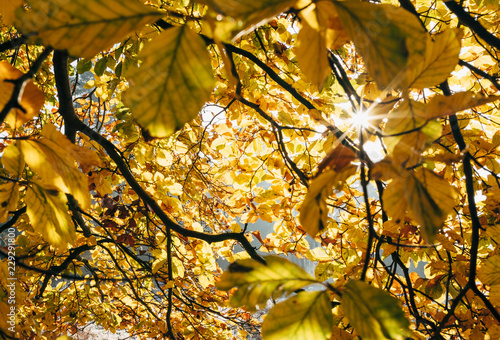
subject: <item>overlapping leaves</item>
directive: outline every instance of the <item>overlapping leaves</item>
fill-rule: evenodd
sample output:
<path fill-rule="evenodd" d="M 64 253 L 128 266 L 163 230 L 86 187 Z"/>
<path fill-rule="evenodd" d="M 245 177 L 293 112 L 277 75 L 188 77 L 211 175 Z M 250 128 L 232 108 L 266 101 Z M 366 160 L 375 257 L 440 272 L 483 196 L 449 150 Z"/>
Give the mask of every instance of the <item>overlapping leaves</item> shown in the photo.
<path fill-rule="evenodd" d="M 252 310 L 257 306 L 264 306 L 270 297 L 278 297 L 282 294 L 288 292 L 292 292 L 313 283 L 317 281 L 301 268 L 283 258 L 276 256 L 267 256 L 266 259 L 267 264 L 263 264 L 252 259 L 241 260 L 233 263 L 223 275 L 217 285 L 218 289 L 228 290 L 234 287 L 239 288 L 232 297 L 230 305 L 237 306 L 245 305 Z"/>
<path fill-rule="evenodd" d="M 205 43 L 201 37 L 185 26 L 168 29 L 147 45 L 139 55 L 143 62 L 140 67 L 133 67 L 126 74 L 130 83 L 130 88 L 124 95 L 124 101 L 130 108 L 136 121 L 154 137 L 166 137 L 182 127 L 187 122 L 196 117 L 203 105 L 208 100 L 215 83 L 213 78 L 211 65 Z"/>

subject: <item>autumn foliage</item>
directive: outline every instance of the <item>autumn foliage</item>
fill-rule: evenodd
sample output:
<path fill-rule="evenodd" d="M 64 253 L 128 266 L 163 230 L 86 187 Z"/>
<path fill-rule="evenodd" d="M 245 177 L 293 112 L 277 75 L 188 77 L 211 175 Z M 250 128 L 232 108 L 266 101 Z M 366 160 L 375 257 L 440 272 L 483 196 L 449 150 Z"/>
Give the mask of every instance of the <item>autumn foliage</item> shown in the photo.
<path fill-rule="evenodd" d="M 494 0 L 441 1 L 425 0 L 171 0 L 12 0 L 1 2 L 0 53 L 0 339 L 83 339 L 89 326 L 143 339 L 365 339 L 500 339 L 500 96 L 500 5 Z"/>

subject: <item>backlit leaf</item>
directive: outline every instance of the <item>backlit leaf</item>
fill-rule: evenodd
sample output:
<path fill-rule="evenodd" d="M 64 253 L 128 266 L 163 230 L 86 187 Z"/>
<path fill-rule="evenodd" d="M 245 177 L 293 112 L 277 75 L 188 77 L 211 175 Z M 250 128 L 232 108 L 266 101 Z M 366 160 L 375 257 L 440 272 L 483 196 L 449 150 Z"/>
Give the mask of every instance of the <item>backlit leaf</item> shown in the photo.
<path fill-rule="evenodd" d="M 362 57 L 370 74 L 381 88 L 396 88 L 401 85 L 405 70 L 408 65 L 409 55 L 423 54 L 426 44 L 421 42 L 426 40 L 427 34 L 417 17 L 402 8 L 386 4 L 374 4 L 367 2 L 345 1 L 334 2 L 343 25 Z M 412 47 L 410 52 L 409 45 Z"/>
<path fill-rule="evenodd" d="M 394 179 L 387 187 L 383 195 L 384 201 L 387 205 L 387 213 L 397 222 L 403 219 L 405 209 L 408 213 L 420 226 L 422 235 L 427 242 L 433 242 L 436 234 L 441 228 L 448 215 L 452 212 L 454 207 L 457 203 L 457 194 L 456 189 L 449 184 L 446 180 L 438 176 L 431 171 L 420 167 L 412 173 L 406 176 Z"/>
<path fill-rule="evenodd" d="M 421 89 L 439 84 L 447 79 L 456 66 L 458 62 L 461 46 L 460 41 L 462 37 L 462 31 L 458 29 L 448 29 L 439 34 L 435 35 L 434 40 L 427 36 L 425 52 L 423 58 L 419 53 L 415 59 L 410 56 L 410 62 L 412 66 L 407 69 L 405 82 L 407 88 L 409 87 Z"/>
<path fill-rule="evenodd" d="M 312 292 L 300 292 L 286 300 L 273 306 L 264 320 L 262 327 L 262 336 L 264 340 L 279 340 L 283 339 L 292 340 L 315 339 L 319 340 L 328 338 L 332 331 L 333 323 L 330 300 L 326 291 L 316 291 Z"/>
<path fill-rule="evenodd" d="M 409 321 L 406 319 L 403 311 L 399 305 L 397 300 L 388 293 L 380 289 L 374 287 L 362 281 L 351 280 L 346 284 L 341 301 L 341 307 L 356 331 L 362 338 L 370 340 L 389 339 L 402 340 L 411 335 L 409 328 Z"/>
<path fill-rule="evenodd" d="M 13 128 L 17 128 L 21 126 L 26 122 L 38 114 L 44 103 L 45 99 L 44 93 L 30 80 L 28 80 L 22 92 L 21 102 L 19 103 L 25 112 L 19 109 L 12 109 L 6 118 L 6 122 Z M 14 84 L 11 82 L 6 81 L 8 80 L 14 80 L 19 78 L 24 74 L 7 62 L 4 61 L 0 63 L 0 109 L 3 109 L 10 99 L 14 89 Z"/>
<path fill-rule="evenodd" d="M 27 207 L 27 214 L 35 231 L 41 234 L 45 240 L 54 246 L 61 249 L 66 249 L 69 244 L 73 243 L 75 236 L 75 227 L 68 212 L 66 196 L 56 188 L 43 185 L 32 182 L 28 188 L 24 199 Z"/>
<path fill-rule="evenodd" d="M 234 287 L 238 288 L 231 300 L 231 306 L 241 306 L 246 305 L 249 309 L 254 310 L 256 306 L 263 306 L 269 298 L 274 297 L 275 298 L 287 292 L 292 292 L 305 286 L 317 282 L 317 281 L 297 265 L 281 257 L 275 256 L 268 256 L 264 258 L 268 264 L 265 265 L 252 259 L 239 260 L 230 265 L 229 269 L 222 275 L 221 279 L 216 285 L 219 289 L 227 291 Z"/>
<path fill-rule="evenodd" d="M 486 259 L 487 260 L 482 261 L 481 265 L 478 270 L 478 276 L 483 283 L 493 286 L 494 285 L 500 285 L 500 255 L 493 255 Z"/>
<path fill-rule="evenodd" d="M 303 228 L 310 236 L 314 237 L 327 226 L 328 210 L 326 200 L 331 193 L 334 187 L 340 187 L 348 177 L 354 174 L 356 168 L 353 166 L 349 166 L 341 171 L 329 170 L 320 174 L 318 177 L 313 180 L 309 188 L 309 190 L 299 210 L 299 220 Z"/>
<path fill-rule="evenodd" d="M 27 165 L 42 178 L 45 184 L 53 186 L 57 188 L 62 192 L 71 194 L 79 203 L 83 209 L 87 209 L 90 205 L 90 195 L 88 191 L 87 178 L 76 166 L 75 159 L 72 155 L 72 148 L 68 149 L 68 143 L 71 145 L 64 135 L 57 131 L 52 125 L 47 125 L 42 132 L 42 137 L 38 139 L 19 141 L 19 145 Z"/>
<path fill-rule="evenodd" d="M 38 0 L 29 2 L 30 10 L 26 12 L 22 11 L 17 11 L 16 27 L 24 34 L 36 40 L 41 40 L 44 45 L 51 46 L 56 49 L 67 49 L 72 56 L 77 57 L 90 58 L 99 52 L 122 40 L 136 30 L 141 29 L 144 25 L 154 22 L 163 15 L 151 7 L 148 7 L 136 0 Z"/>
<path fill-rule="evenodd" d="M 448 116 L 457 112 L 499 100 L 500 96 L 490 96 L 486 97 L 480 94 L 469 92 L 461 92 L 450 95 L 452 96 L 437 95 L 432 98 L 427 105 L 425 113 L 425 118 L 429 119 Z"/>
<path fill-rule="evenodd" d="M 17 206 L 19 195 L 19 187 L 16 183 L 12 182 L 8 182 L 0 185 L 0 223 L 3 223 L 7 221 L 9 211 L 15 211 Z"/>
<path fill-rule="evenodd" d="M 139 124 L 150 132 L 153 137 L 166 137 L 184 126 L 188 122 L 197 116 L 203 105 L 207 101 L 214 86 L 214 80 L 209 55 L 204 41 L 199 35 L 185 26 L 170 29 L 164 32 L 145 47 L 140 55 L 143 61 L 140 67 L 134 67 L 128 70 L 126 75 L 130 83 L 130 88 L 124 94 L 124 101 Z"/>
<path fill-rule="evenodd" d="M 334 6 L 332 2 L 321 1 L 316 4 L 313 4 L 300 12 L 302 20 L 302 26 L 299 32 L 296 52 L 297 60 L 301 69 L 309 80 L 314 84 L 321 88 L 325 79 L 331 72 L 327 55 L 327 48 L 332 49 L 340 48 L 348 40 Z"/>
<path fill-rule="evenodd" d="M 457 200 L 458 196 L 455 188 L 451 186 L 449 182 L 430 171 L 424 168 L 420 168 L 415 171 L 414 176 L 408 177 L 405 193 L 408 203 L 410 211 L 416 221 L 420 224 L 422 233 L 426 241 L 432 242 L 437 232 L 442 226 L 448 215 L 452 212 Z"/>
<path fill-rule="evenodd" d="M 218 28 L 220 36 L 226 35 L 221 32 L 227 30 L 231 31 L 231 35 L 232 39 L 236 39 L 241 36 L 251 31 L 258 26 L 263 24 L 295 4 L 297 0 L 257 0 L 253 1 L 243 0 L 200 0 L 199 2 L 207 4 L 211 10 L 219 15 L 221 14 L 236 20 L 227 21 L 222 23 L 227 27 Z"/>
<path fill-rule="evenodd" d="M 21 174 L 21 171 L 24 171 L 25 163 L 20 150 L 16 144 L 11 144 L 5 149 L 1 159 L 1 161 L 5 169 L 13 175 L 17 176 Z"/>

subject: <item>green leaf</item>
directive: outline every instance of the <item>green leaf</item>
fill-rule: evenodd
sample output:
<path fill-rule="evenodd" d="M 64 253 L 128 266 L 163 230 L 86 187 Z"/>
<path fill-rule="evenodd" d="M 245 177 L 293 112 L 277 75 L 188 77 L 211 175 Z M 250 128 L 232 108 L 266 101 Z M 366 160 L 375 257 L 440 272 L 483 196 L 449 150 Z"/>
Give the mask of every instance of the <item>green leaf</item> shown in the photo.
<path fill-rule="evenodd" d="M 351 38 L 362 57 L 370 74 L 381 88 L 388 89 L 401 87 L 404 73 L 408 65 L 410 53 L 423 55 L 425 48 L 425 42 L 428 36 L 417 17 L 402 8 L 386 4 L 379 5 L 366 2 L 348 1 L 334 1 L 335 5 L 344 28 Z"/>
<path fill-rule="evenodd" d="M 56 49 L 67 49 L 71 56 L 91 59 L 95 54 L 112 46 L 143 26 L 153 22 L 160 18 L 163 14 L 135 0 L 31 0 L 29 4 L 30 10 L 26 12 L 21 10 L 17 11 L 16 27 L 24 34 L 31 37 L 36 41 L 40 40 L 46 46 L 51 46 Z"/>
<path fill-rule="evenodd" d="M 75 238 L 75 227 L 67 210 L 67 200 L 65 195 L 54 187 L 39 184 L 32 182 L 28 188 L 24 199 L 27 207 L 27 214 L 34 229 L 42 235 L 44 239 L 54 246 L 61 249 L 67 249 L 68 245 L 73 243 Z"/>
<path fill-rule="evenodd" d="M 12 182 L 8 182 L 0 185 L 0 223 L 3 223 L 7 221 L 9 211 L 13 211 L 16 210 L 19 194 L 19 187 L 16 183 Z"/>
<path fill-rule="evenodd" d="M 440 84 L 447 79 L 449 75 L 454 69 L 458 63 L 461 46 L 461 39 L 463 34 L 460 29 L 448 29 L 434 36 L 434 40 L 427 35 L 425 53 L 422 55 L 418 53 L 414 55 L 410 55 L 410 66 L 406 72 L 405 87 L 410 87 L 420 89 Z"/>
<path fill-rule="evenodd" d="M 92 66 L 92 60 L 90 59 L 82 59 L 78 61 L 77 66 L 77 70 L 78 74 L 82 74 L 91 70 Z"/>
<path fill-rule="evenodd" d="M 291 340 L 316 339 L 326 339 L 331 335 L 333 324 L 333 316 L 331 310 L 330 300 L 326 291 L 315 291 L 313 292 L 300 292 L 286 300 L 273 306 L 264 320 L 262 327 L 262 336 L 264 340 L 280 340 L 284 339 Z"/>
<path fill-rule="evenodd" d="M 409 328 L 409 322 L 406 318 L 403 311 L 398 304 L 398 300 L 385 291 L 374 287 L 365 282 L 361 281 L 351 280 L 345 286 L 345 290 L 342 294 L 341 307 L 356 331 L 363 339 L 371 340 L 388 339 L 402 340 L 407 336 L 411 335 Z"/>
<path fill-rule="evenodd" d="M 107 67 L 107 65 L 108 57 L 106 56 L 97 61 L 94 67 L 94 71 L 97 76 L 102 76 Z"/>
<path fill-rule="evenodd" d="M 124 94 L 124 103 L 129 106 L 133 116 L 141 126 L 149 131 L 152 137 L 167 137 L 196 117 L 204 104 L 209 98 L 215 83 L 212 73 L 210 58 L 204 41 L 199 35 L 185 26 L 168 29 L 156 38 L 145 47 L 138 57 L 144 61 L 140 67 L 135 66 L 127 70 L 125 75 L 130 83 L 130 87 Z"/>
<path fill-rule="evenodd" d="M 222 276 L 220 281 L 216 283 L 217 288 L 227 291 L 234 287 L 238 288 L 231 300 L 231 304 L 233 307 L 246 305 L 250 310 L 255 310 L 255 306 L 263 306 L 269 298 L 274 297 L 275 298 L 287 292 L 292 292 L 307 285 L 318 282 L 300 267 L 293 263 L 281 257 L 275 256 L 267 256 L 265 259 L 267 264 L 265 265 L 257 261 L 250 259 L 239 260 L 230 265 L 229 269 Z"/>
<path fill-rule="evenodd" d="M 74 151 L 66 137 L 56 130 L 54 125 L 48 124 L 43 129 L 41 138 L 33 140 L 23 140 L 19 141 L 19 146 L 21 150 L 25 161 L 28 166 L 42 178 L 45 184 L 58 188 L 62 192 L 71 194 L 79 203 L 82 209 L 87 209 L 90 205 L 90 196 L 87 183 L 87 178 L 78 168 L 75 161 Z"/>
<path fill-rule="evenodd" d="M 315 237 L 322 230 L 327 227 L 328 214 L 329 212 L 326 200 L 331 193 L 334 187 L 338 188 L 342 186 L 346 179 L 355 173 L 356 168 L 352 166 L 349 166 L 339 172 L 334 170 L 325 171 L 312 181 L 307 194 L 299 210 L 299 220 L 303 228 L 311 237 Z"/>

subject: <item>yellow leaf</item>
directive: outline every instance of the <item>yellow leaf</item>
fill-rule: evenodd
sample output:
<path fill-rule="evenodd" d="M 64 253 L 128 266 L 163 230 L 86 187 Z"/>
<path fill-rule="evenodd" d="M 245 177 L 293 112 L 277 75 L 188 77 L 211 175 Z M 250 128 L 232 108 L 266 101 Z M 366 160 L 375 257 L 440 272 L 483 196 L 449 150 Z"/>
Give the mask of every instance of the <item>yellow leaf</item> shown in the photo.
<path fill-rule="evenodd" d="M 218 32 L 217 35 L 224 41 L 223 37 L 228 35 L 234 40 L 251 31 L 256 27 L 263 24 L 295 4 L 297 0 L 255 0 L 251 1 L 243 0 L 200 0 L 200 2 L 207 4 L 211 10 L 218 15 L 226 16 L 237 20 L 223 21 L 224 27 L 217 27 Z"/>
<path fill-rule="evenodd" d="M 499 100 L 500 96 L 490 96 L 486 97 L 480 94 L 472 93 L 474 92 L 462 92 L 456 93 L 450 96 L 438 95 L 431 98 L 425 111 L 424 118 L 429 119 L 448 116 L 457 112 L 475 107 L 481 105 Z"/>
<path fill-rule="evenodd" d="M 410 175 L 396 179 L 388 185 L 384 194 L 385 206 L 389 215 L 394 219 L 401 219 L 404 214 L 404 210 L 408 209 L 408 213 L 420 226 L 422 235 L 427 242 L 433 242 L 436 234 L 457 203 L 458 194 L 456 189 L 450 185 L 448 181 L 438 176 L 431 171 L 424 168 L 419 168 Z"/>
<path fill-rule="evenodd" d="M 386 4 L 379 5 L 366 2 L 348 1 L 335 1 L 334 3 L 345 30 L 351 38 L 362 57 L 370 74 L 381 88 L 388 89 L 401 87 L 405 70 L 409 64 L 409 54 L 422 54 L 425 49 L 425 43 L 420 43 L 426 40 L 427 34 L 417 17 L 411 13 L 401 8 Z"/>
<path fill-rule="evenodd" d="M 387 339 L 402 340 L 411 335 L 409 328 L 409 322 L 406 318 L 403 311 L 398 304 L 398 300 L 385 291 L 374 287 L 362 281 L 351 280 L 345 285 L 345 289 L 342 295 L 341 306 L 349 320 L 359 335 L 364 339 L 372 340 Z"/>
<path fill-rule="evenodd" d="M 9 182 L 0 185 L 0 223 L 3 223 L 7 221 L 9 211 L 13 211 L 16 210 L 19 193 L 19 188 L 17 184 L 13 182 Z"/>
<path fill-rule="evenodd" d="M 216 285 L 218 289 L 227 291 L 235 287 L 239 288 L 232 297 L 231 302 L 231 306 L 241 306 L 245 305 L 251 310 L 255 310 L 255 306 L 263 306 L 270 297 L 277 297 L 286 292 L 292 292 L 305 286 L 317 282 L 310 275 L 297 265 L 281 257 L 275 256 L 265 256 L 267 264 L 265 265 L 252 259 L 239 260 L 231 264 L 228 270 L 222 275 L 221 279 Z"/>
<path fill-rule="evenodd" d="M 144 25 L 154 22 L 163 15 L 151 7 L 148 7 L 136 0 L 37 0 L 29 2 L 30 11 L 18 10 L 15 25 L 21 32 L 35 40 L 41 40 L 44 45 L 51 46 L 56 49 L 67 49 L 70 55 L 75 57 L 92 58 L 95 54 L 112 46 L 126 37 L 136 30 L 141 29 Z"/>
<path fill-rule="evenodd" d="M 10 144 L 4 151 L 1 161 L 5 169 L 13 175 L 18 177 L 24 169 L 25 165 L 24 159 L 22 155 L 20 150 L 16 144 Z"/>
<path fill-rule="evenodd" d="M 408 207 L 407 202 L 404 195 L 404 182 L 402 177 L 396 176 L 392 182 L 388 184 L 383 193 L 384 208 L 393 221 L 398 224 L 405 221 L 406 212 Z"/>
<path fill-rule="evenodd" d="M 173 257 L 172 260 L 172 270 L 174 278 L 181 277 L 179 278 L 183 278 L 184 276 L 185 271 L 184 270 L 184 264 L 179 258 L 175 257 Z"/>
<path fill-rule="evenodd" d="M 2 22 L 6 25 L 12 25 L 14 21 L 15 15 L 15 10 L 20 7 L 22 6 L 22 0 L 12 0 L 6 1 L 6 0 L 0 2 L 0 10 L 1 18 Z"/>
<path fill-rule="evenodd" d="M 307 7 L 299 13 L 302 19 L 302 26 L 298 35 L 296 55 L 300 68 L 311 82 L 321 88 L 326 78 L 331 72 L 327 55 L 327 48 L 334 49 L 340 48 L 348 40 L 334 6 L 332 2 L 322 1 Z"/>
<path fill-rule="evenodd" d="M 34 229 L 42 235 L 44 239 L 54 246 L 61 249 L 67 249 L 68 244 L 72 244 L 75 238 L 75 227 L 67 210 L 67 203 L 66 196 L 55 187 L 49 186 L 42 186 L 36 183 L 32 182 L 28 188 L 24 199 L 27 207 L 27 214 Z"/>
<path fill-rule="evenodd" d="M 160 270 L 167 261 L 167 253 L 166 251 L 162 249 L 161 254 L 155 258 L 155 259 L 152 266 L 152 273 L 155 274 Z"/>
<path fill-rule="evenodd" d="M 81 146 L 71 143 L 65 136 L 61 134 L 53 124 L 45 125 L 41 135 L 55 142 L 62 148 L 66 150 L 79 164 L 89 166 L 101 166 L 101 161 L 94 150 Z"/>
<path fill-rule="evenodd" d="M 90 246 L 96 246 L 97 244 L 97 238 L 93 235 L 87 238 L 87 245 Z"/>
<path fill-rule="evenodd" d="M 461 40 L 463 33 L 460 29 L 448 29 L 436 35 L 433 40 L 427 35 L 425 52 L 423 55 L 419 54 L 410 55 L 410 66 L 406 72 L 405 87 L 409 87 L 421 89 L 439 84 L 447 79 L 449 75 L 454 69 L 458 63 L 461 45 Z"/>
<path fill-rule="evenodd" d="M 314 237 L 327 226 L 328 213 L 329 211 L 326 202 L 326 200 L 331 193 L 333 188 L 341 186 L 347 178 L 354 174 L 356 169 L 354 166 L 350 166 L 339 172 L 332 170 L 324 172 L 312 181 L 307 194 L 299 210 L 299 221 L 306 232 L 312 237 Z"/>
<path fill-rule="evenodd" d="M 130 87 L 124 94 L 124 101 L 130 108 L 133 115 L 139 124 L 150 132 L 153 137 L 166 137 L 183 127 L 185 123 L 196 117 L 203 105 L 207 101 L 214 86 L 214 82 L 209 55 L 204 41 L 199 35 L 185 26 L 170 29 L 164 32 L 145 47 L 139 56 L 143 61 L 140 67 L 133 67 L 127 71 L 127 76 L 130 82 Z"/>
<path fill-rule="evenodd" d="M 301 292 L 290 298 L 273 306 L 264 320 L 262 327 L 262 338 L 265 340 L 280 340 L 284 339 L 291 340 L 299 340 L 308 339 L 323 340 L 328 338 L 332 332 L 333 322 L 333 316 L 331 312 L 331 306 L 327 291 L 314 291 L 312 292 Z"/>
<path fill-rule="evenodd" d="M 74 159 L 71 154 L 73 149 L 68 150 L 67 138 L 59 132 L 54 132 L 49 124 L 42 132 L 42 137 L 35 140 L 23 140 L 19 141 L 19 145 L 27 165 L 43 179 L 45 184 L 57 187 L 62 192 L 71 194 L 79 203 L 82 209 L 87 209 L 90 205 L 90 195 L 88 189 L 87 178 L 77 167 Z"/>
<path fill-rule="evenodd" d="M 22 93 L 20 104 L 25 111 L 16 108 L 11 110 L 6 118 L 6 122 L 13 128 L 17 128 L 21 126 L 26 122 L 38 114 L 43 105 L 45 100 L 45 96 L 43 92 L 29 80 L 26 84 Z M 0 64 L 0 108 L 2 109 L 10 99 L 15 85 L 11 82 L 6 81 L 8 80 L 14 80 L 19 78 L 24 74 L 7 62 L 3 61 Z"/>
<path fill-rule="evenodd" d="M 481 262 L 481 265 L 478 270 L 478 276 L 482 282 L 491 286 L 500 285 L 500 255 L 494 255 Z"/>

